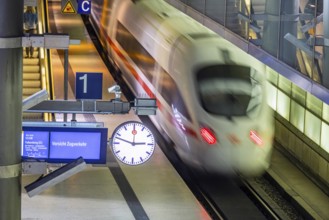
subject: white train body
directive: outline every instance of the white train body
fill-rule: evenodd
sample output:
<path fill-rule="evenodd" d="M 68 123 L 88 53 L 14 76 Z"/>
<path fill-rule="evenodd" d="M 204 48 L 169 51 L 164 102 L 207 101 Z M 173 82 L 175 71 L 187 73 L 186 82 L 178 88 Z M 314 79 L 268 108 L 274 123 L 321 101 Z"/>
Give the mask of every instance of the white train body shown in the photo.
<path fill-rule="evenodd" d="M 176 151 L 185 162 L 196 167 L 223 174 L 259 175 L 269 167 L 272 149 L 273 127 L 273 118 L 272 113 L 266 102 L 266 93 L 265 66 L 254 58 L 184 14 L 161 0 L 93 0 L 92 22 L 102 42 L 103 46 L 107 48 L 109 57 L 120 70 L 124 79 L 136 96 L 156 97 L 159 108 L 157 115 L 151 117 L 152 121 L 174 141 Z"/>

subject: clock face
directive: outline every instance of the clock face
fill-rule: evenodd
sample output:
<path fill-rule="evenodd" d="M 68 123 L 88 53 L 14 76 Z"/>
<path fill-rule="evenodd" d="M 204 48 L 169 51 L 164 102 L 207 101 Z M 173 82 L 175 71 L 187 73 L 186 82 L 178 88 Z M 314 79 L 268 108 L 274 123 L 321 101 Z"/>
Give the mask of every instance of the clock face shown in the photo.
<path fill-rule="evenodd" d="M 118 126 L 113 133 L 112 138 L 111 146 L 113 152 L 117 159 L 126 164 L 131 165 L 138 165 L 146 162 L 151 157 L 154 152 L 155 146 L 155 141 L 154 137 L 152 133 L 146 126 L 139 122 L 132 121 L 126 122 Z"/>

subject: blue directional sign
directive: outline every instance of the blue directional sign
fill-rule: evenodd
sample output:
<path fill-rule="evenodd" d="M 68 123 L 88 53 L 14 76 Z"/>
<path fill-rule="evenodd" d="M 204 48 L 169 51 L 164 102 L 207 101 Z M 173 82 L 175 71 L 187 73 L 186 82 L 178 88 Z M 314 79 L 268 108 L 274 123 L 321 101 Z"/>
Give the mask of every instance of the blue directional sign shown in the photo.
<path fill-rule="evenodd" d="M 91 12 L 91 0 L 78 0 L 78 14 L 90 14 Z"/>
<path fill-rule="evenodd" d="M 76 73 L 76 92 L 75 90 L 76 99 L 102 99 L 102 73 L 85 73 L 80 72 Z"/>

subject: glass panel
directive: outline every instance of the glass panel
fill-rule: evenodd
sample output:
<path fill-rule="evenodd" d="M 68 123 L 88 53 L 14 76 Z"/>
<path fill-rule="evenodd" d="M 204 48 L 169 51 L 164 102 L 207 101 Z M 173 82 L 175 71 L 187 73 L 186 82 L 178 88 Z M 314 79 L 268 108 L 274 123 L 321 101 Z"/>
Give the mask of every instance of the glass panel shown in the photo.
<path fill-rule="evenodd" d="M 290 123 L 293 125 L 302 132 L 304 132 L 304 128 L 305 114 L 305 108 L 296 102 L 292 100 L 291 103 L 290 119 Z"/>
<path fill-rule="evenodd" d="M 247 39 L 248 33 L 249 14 L 249 10 L 246 5 L 244 0 L 227 0 L 226 9 L 226 15 L 225 26 L 232 31 L 237 34 L 241 36 L 245 39 Z M 240 18 L 242 17 L 239 17 L 239 13 L 240 14 L 247 17 L 248 19 L 246 20 Z"/>
<path fill-rule="evenodd" d="M 279 114 L 287 120 L 289 121 L 290 105 L 290 98 L 282 92 L 283 91 L 278 90 L 278 96 L 277 111 Z"/>
<path fill-rule="evenodd" d="M 320 14 L 316 15 L 316 9 L 315 0 L 310 0 L 306 1 L 300 1 L 300 9 L 304 14 L 309 16 L 304 20 L 300 20 L 299 27 L 300 31 L 298 31 L 297 35 L 299 40 L 300 39 L 305 41 L 315 36 L 315 32 L 318 36 L 321 33 L 323 36 L 323 31 L 321 31 L 322 27 L 322 23 L 318 24 L 315 28 L 310 27 L 309 29 L 305 29 L 305 25 L 313 21 L 314 17 Z M 297 48 L 297 64 L 298 70 L 312 79 L 320 83 L 321 65 L 322 61 L 317 59 L 313 59 L 314 56 L 313 51 L 314 46 L 310 46 L 311 53 L 307 53 Z M 316 47 L 314 51 L 322 53 L 323 47 Z M 317 0 L 318 4 L 323 1 Z"/>
<path fill-rule="evenodd" d="M 203 107 L 208 113 L 225 116 L 230 118 L 236 116 L 245 116 L 254 117 L 258 115 L 260 111 L 262 96 L 263 95 L 261 84 L 256 80 L 259 73 L 253 71 L 248 67 L 233 65 L 215 65 L 211 66 L 208 66 L 201 69 L 197 72 L 197 83 L 200 101 Z"/>
<path fill-rule="evenodd" d="M 309 93 L 307 93 L 307 97 L 306 102 L 307 109 L 308 109 L 314 113 L 316 115 L 320 117 L 322 117 L 322 101 L 321 101 Z"/>
<path fill-rule="evenodd" d="M 250 23 L 249 35 L 249 39 L 251 39 L 251 42 L 255 42 L 254 43 L 258 40 L 261 40 L 263 36 L 264 24 L 264 20 L 256 17 L 256 19 L 252 19 Z M 251 0 L 250 10 L 250 14 L 255 18 L 254 16 L 261 15 L 265 14 L 265 4 L 266 0 Z M 256 45 L 261 45 L 260 41 L 259 43 L 256 43 Z"/>
<path fill-rule="evenodd" d="M 327 123 L 323 122 L 322 121 L 322 126 L 321 141 L 321 147 L 326 151 L 329 153 L 329 140 L 328 136 L 329 132 L 329 125 Z"/>
<path fill-rule="evenodd" d="M 206 10 L 205 12 L 206 16 L 223 25 L 225 24 L 226 5 L 226 0 L 207 0 L 206 3 Z"/>
<path fill-rule="evenodd" d="M 274 110 L 276 110 L 277 102 L 277 91 L 278 91 L 276 87 L 269 83 L 268 82 L 267 91 L 268 96 L 268 100 L 267 102 L 270 107 Z"/>
<path fill-rule="evenodd" d="M 306 98 L 306 91 L 305 91 L 296 85 L 294 84 L 292 84 L 292 98 L 299 103 L 304 106 L 305 106 Z"/>
<path fill-rule="evenodd" d="M 297 59 L 296 58 L 296 46 L 291 42 L 286 39 L 285 38 L 286 35 L 290 33 L 291 37 L 297 38 L 297 33 L 299 29 L 297 29 L 299 20 L 293 19 L 295 18 L 290 15 L 298 15 L 299 13 L 299 8 L 296 0 L 293 1 L 281 0 L 280 7 L 280 16 L 279 43 L 279 59 L 281 60 L 290 66 L 294 68 L 296 68 Z"/>
<path fill-rule="evenodd" d="M 329 105 L 328 105 L 325 103 L 323 103 L 323 115 L 322 116 L 323 120 L 327 121 L 328 123 L 329 121 Z"/>
<path fill-rule="evenodd" d="M 292 84 L 291 81 L 290 81 L 281 75 L 279 75 L 279 86 L 280 90 L 283 90 L 286 94 L 290 96 L 291 92 L 291 88 Z"/>
<path fill-rule="evenodd" d="M 175 109 L 179 112 L 186 118 L 190 120 L 191 120 L 191 118 L 187 108 L 176 83 L 173 79 L 165 70 L 161 68 L 160 72 L 159 70 L 160 76 L 159 87 L 161 92 L 160 93 L 167 103 L 170 106 Z"/>
<path fill-rule="evenodd" d="M 279 23 L 278 19 L 276 19 L 279 15 L 280 1 L 272 1 L 268 0 L 265 2 L 265 6 L 264 17 L 260 19 L 264 21 L 264 25 L 262 29 L 262 48 L 270 54 L 275 57 L 277 57 L 279 45 L 278 46 L 279 39 L 278 41 L 279 31 Z"/>
<path fill-rule="evenodd" d="M 306 111 L 305 120 L 305 132 L 306 136 L 307 136 L 317 144 L 319 145 L 320 143 L 321 124 L 321 120 L 309 111 Z"/>
<path fill-rule="evenodd" d="M 203 14 L 204 14 L 205 8 L 205 0 L 187 0 L 186 3 L 187 1 L 187 5 L 191 6 L 193 8 Z"/>

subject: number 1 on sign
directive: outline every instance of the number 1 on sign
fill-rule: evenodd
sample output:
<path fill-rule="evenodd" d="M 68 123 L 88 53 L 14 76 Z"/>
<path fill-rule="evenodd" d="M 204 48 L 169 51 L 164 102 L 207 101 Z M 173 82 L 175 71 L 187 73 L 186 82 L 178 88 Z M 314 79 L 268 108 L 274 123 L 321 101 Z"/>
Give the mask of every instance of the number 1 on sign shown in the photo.
<path fill-rule="evenodd" d="M 84 81 L 83 84 L 83 93 L 87 93 L 87 74 L 84 74 L 84 76 L 79 77 L 79 80 L 83 80 Z"/>

